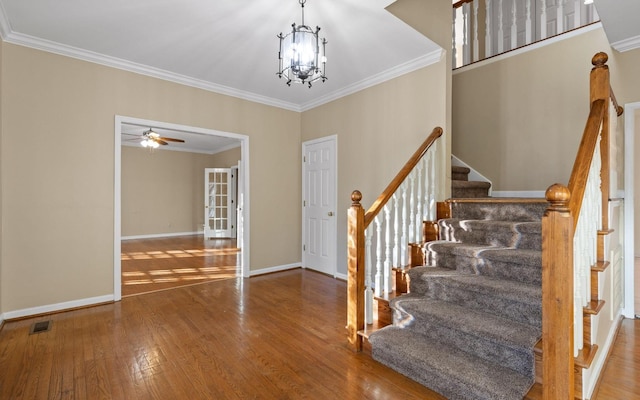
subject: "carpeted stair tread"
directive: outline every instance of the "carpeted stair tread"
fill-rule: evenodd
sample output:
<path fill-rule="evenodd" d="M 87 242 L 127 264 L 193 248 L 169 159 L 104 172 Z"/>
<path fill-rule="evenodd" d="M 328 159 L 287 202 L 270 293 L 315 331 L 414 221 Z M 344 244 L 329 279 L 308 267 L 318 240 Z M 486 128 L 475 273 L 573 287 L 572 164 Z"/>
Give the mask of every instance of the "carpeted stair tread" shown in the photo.
<path fill-rule="evenodd" d="M 396 310 L 394 320 L 395 325 L 405 325 L 431 339 L 438 339 L 455 346 L 480 357 L 491 360 L 525 375 L 534 375 L 534 347 L 541 335 L 540 328 L 496 316 L 482 311 L 470 309 L 438 300 L 425 300 L 419 297 L 405 296 L 394 299 L 392 307 Z"/>
<path fill-rule="evenodd" d="M 436 340 L 426 340 L 418 333 L 391 325 L 372 334 L 369 339 L 372 346 L 372 357 L 382 363 L 451 399 L 480 400 L 521 400 L 534 382 L 533 377 L 520 374 L 508 368 L 492 363 Z M 394 342 L 394 346 L 387 345 Z"/>
<path fill-rule="evenodd" d="M 466 220 L 455 218 L 451 218 L 438 221 L 439 230 L 441 239 L 457 242 L 497 245 L 506 247 L 527 248 L 541 250 L 541 222 L 533 222 L 503 221 L 481 220 Z"/>

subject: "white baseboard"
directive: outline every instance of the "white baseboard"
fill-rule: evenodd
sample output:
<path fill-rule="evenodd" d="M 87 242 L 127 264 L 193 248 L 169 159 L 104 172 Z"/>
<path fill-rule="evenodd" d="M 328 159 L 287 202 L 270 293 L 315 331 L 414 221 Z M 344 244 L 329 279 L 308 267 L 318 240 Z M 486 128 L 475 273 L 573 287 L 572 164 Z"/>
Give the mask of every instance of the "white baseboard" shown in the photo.
<path fill-rule="evenodd" d="M 283 265 L 264 268 L 256 270 L 251 270 L 250 272 L 250 276 L 256 276 L 271 273 L 283 271 L 302 267 L 300 262 L 297 263 Z"/>
<path fill-rule="evenodd" d="M 4 314 L 0 314 L 0 329 L 1 331 L 4 324 Z"/>
<path fill-rule="evenodd" d="M 526 198 L 545 198 L 545 191 L 492 191 L 492 197 L 500 197 L 505 198 L 503 197 Z"/>
<path fill-rule="evenodd" d="M 346 281 L 348 280 L 348 276 L 347 274 L 337 273 L 335 275 L 336 280 L 337 279 L 338 279 Z"/>
<path fill-rule="evenodd" d="M 121 240 L 148 239 L 154 238 L 169 237 L 173 237 L 186 236 L 202 234 L 205 233 L 202 231 L 198 231 L 194 232 L 185 232 L 167 233 L 153 234 L 139 235 L 125 236 L 121 237 Z"/>
<path fill-rule="evenodd" d="M 107 295 L 70 301 L 59 303 L 41 306 L 6 312 L 1 317 L 8 320 L 20 318 L 66 310 L 70 310 L 76 308 L 89 306 L 103 303 L 114 302 L 114 297 L 113 294 Z"/>

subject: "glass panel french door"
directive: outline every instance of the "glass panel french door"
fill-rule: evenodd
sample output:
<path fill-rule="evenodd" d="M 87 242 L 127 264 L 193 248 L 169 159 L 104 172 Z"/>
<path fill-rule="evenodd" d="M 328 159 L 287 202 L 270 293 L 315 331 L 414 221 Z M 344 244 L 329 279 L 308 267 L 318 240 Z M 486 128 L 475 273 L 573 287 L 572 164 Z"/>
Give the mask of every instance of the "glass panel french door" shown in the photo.
<path fill-rule="evenodd" d="M 231 183 L 231 169 L 223 168 L 205 168 L 205 221 L 204 232 L 205 238 L 226 238 L 232 236 L 232 226 L 236 223 L 230 220 L 231 216 L 234 214 L 230 208 L 235 206 L 232 196 Z"/>

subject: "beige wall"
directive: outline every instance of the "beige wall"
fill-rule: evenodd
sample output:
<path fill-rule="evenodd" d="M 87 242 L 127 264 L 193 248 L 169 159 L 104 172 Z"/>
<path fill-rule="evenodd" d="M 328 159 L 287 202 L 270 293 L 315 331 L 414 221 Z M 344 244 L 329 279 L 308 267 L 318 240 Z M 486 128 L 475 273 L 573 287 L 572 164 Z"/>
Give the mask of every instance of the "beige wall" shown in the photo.
<path fill-rule="evenodd" d="M 238 161 L 241 160 L 241 150 L 239 146 L 235 148 L 211 155 L 213 162 L 214 166 L 218 168 L 229 168 L 234 166 L 238 166 Z"/>
<path fill-rule="evenodd" d="M 113 294 L 114 137 L 114 114 L 243 134 L 250 136 L 251 270 L 300 262 L 301 215 L 298 198 L 290 193 L 301 193 L 300 156 L 300 114 L 44 52 L 10 44 L 3 43 L 0 103 L 3 118 L 1 131 L 2 235 L 1 274 L 2 312 L 9 311 Z M 274 203 L 279 205 L 279 213 L 272 213 Z"/>
<path fill-rule="evenodd" d="M 492 180 L 494 190 L 513 191 L 535 190 L 544 191 L 553 183 L 567 183 L 577 149 L 588 114 L 589 78 L 592 56 L 599 51 L 612 53 L 602 28 L 578 36 L 563 40 L 523 54 L 475 68 L 461 69 L 453 75 L 453 136 L 452 153 Z"/>
<path fill-rule="evenodd" d="M 227 150 L 228 157 L 235 155 L 235 164 L 224 159 L 225 153 L 213 155 L 156 149 L 152 151 L 139 147 L 123 146 L 121 156 L 122 173 L 121 184 L 121 208 L 122 212 L 121 231 L 123 237 L 129 236 L 202 231 L 204 222 L 204 168 L 227 168 L 232 165 L 238 165 L 239 149 Z"/>
<path fill-rule="evenodd" d="M 301 141 L 310 140 L 337 134 L 338 164 L 337 255 L 338 261 L 337 270 L 339 274 L 346 274 L 346 229 L 346 217 L 352 191 L 358 188 L 363 194 L 363 207 L 368 208 L 418 147 L 436 126 L 441 126 L 445 133 L 441 140 L 439 169 L 441 186 L 440 198 L 444 199 L 446 195 L 446 164 L 449 145 L 448 118 L 450 106 L 449 95 L 451 68 L 449 57 L 445 55 L 441 61 L 433 65 L 302 113 Z M 440 19 L 447 21 L 447 32 L 451 31 L 451 4 L 446 0 L 399 0 L 387 9 L 441 45 L 451 47 L 451 35 L 445 36 L 435 29 L 443 24 Z"/>

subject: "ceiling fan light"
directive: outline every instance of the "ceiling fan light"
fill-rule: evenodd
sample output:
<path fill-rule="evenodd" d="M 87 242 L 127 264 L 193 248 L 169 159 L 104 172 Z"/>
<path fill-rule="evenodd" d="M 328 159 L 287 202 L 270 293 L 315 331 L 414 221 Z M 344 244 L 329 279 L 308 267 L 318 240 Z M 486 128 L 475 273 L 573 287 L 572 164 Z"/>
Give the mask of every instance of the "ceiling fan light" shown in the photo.
<path fill-rule="evenodd" d="M 143 139 L 140 144 L 144 147 L 146 148 L 147 147 L 150 145 L 150 141 L 146 139 Z"/>

